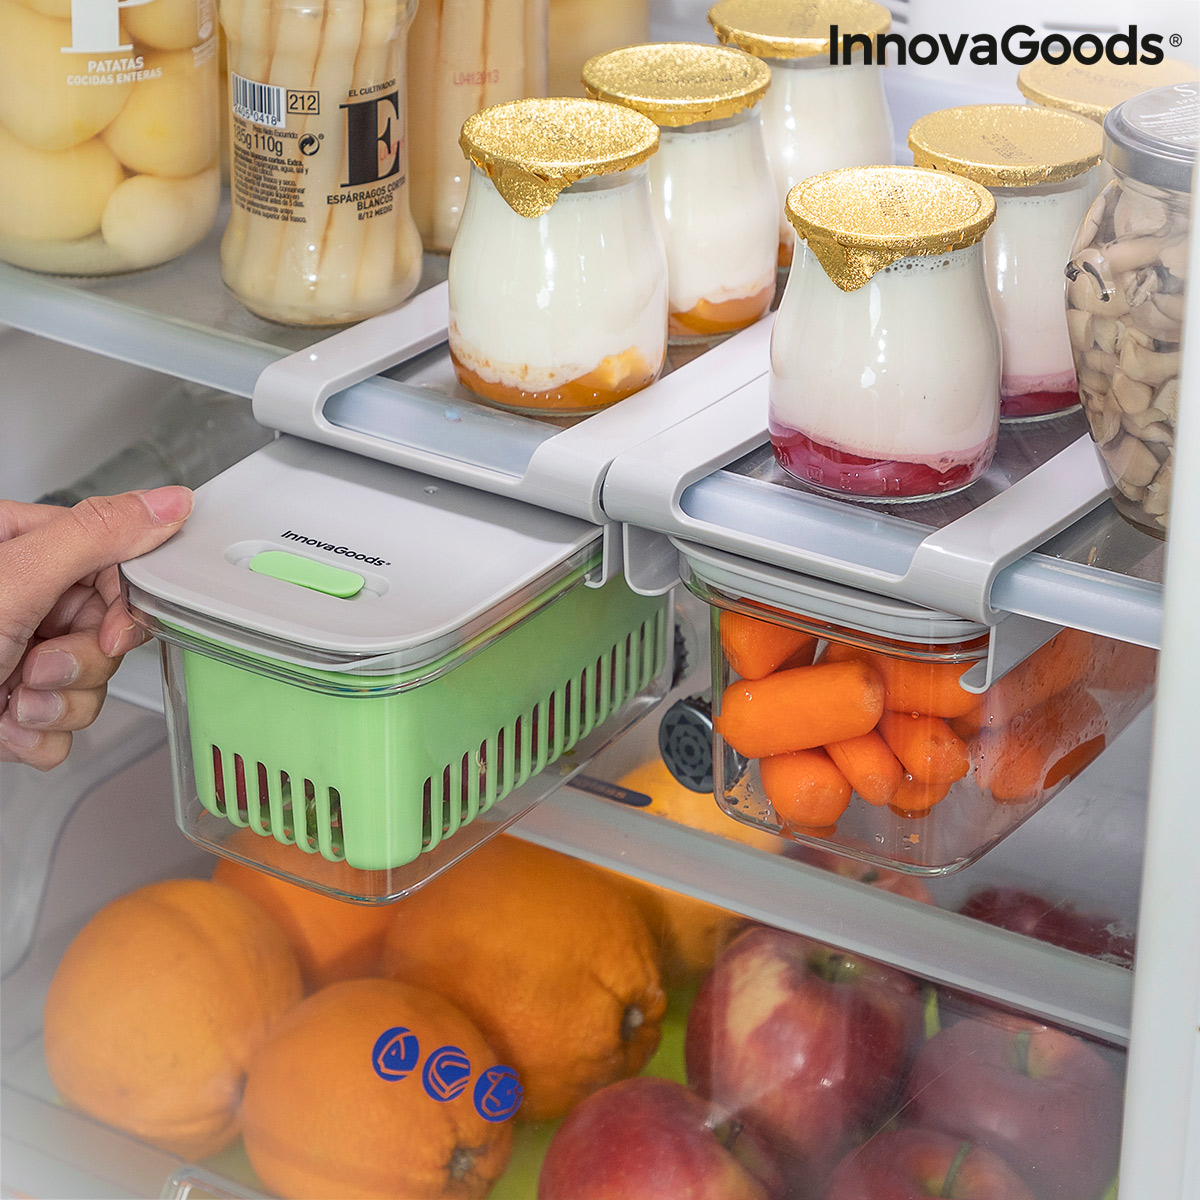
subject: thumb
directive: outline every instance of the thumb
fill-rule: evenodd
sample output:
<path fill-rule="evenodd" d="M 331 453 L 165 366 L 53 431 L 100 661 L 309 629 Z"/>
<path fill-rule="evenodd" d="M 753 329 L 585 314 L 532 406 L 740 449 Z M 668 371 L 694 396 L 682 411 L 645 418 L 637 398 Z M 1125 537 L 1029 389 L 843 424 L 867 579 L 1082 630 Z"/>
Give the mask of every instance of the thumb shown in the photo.
<path fill-rule="evenodd" d="M 75 583 L 103 569 L 149 551 L 169 538 L 189 515 L 193 501 L 191 490 L 176 485 L 145 492 L 87 499 L 45 523 L 0 544 L 0 576 L 6 583 L 0 594 L 0 632 L 27 630 L 30 637 L 63 593 Z M 6 658 L 7 647 L 0 646 L 0 659 Z"/>

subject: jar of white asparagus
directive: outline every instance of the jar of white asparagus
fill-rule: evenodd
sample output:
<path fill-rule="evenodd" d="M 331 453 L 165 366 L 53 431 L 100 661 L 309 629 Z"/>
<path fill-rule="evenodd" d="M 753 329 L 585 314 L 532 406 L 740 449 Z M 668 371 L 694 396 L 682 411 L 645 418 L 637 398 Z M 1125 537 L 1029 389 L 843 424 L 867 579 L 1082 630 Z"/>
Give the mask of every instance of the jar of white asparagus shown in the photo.
<path fill-rule="evenodd" d="M 1200 129 L 1200 86 L 1193 83 L 1155 89 L 1116 105 L 1104 120 L 1104 159 L 1113 176 L 1084 217 L 1067 268 L 1067 320 L 1079 381 L 1079 394 L 1092 434 L 1111 478 L 1113 504 L 1127 520 L 1161 537 L 1167 530 L 1178 409 L 1188 266 L 1192 175 Z"/>
<path fill-rule="evenodd" d="M 222 279 L 249 310 L 264 318 L 292 324 L 324 326 L 350 323 L 396 306 L 416 289 L 422 266 L 422 248 L 409 206 L 406 131 L 406 38 L 416 0 L 222 0 L 221 17 L 226 35 L 230 73 L 231 215 L 221 246 Z"/>
<path fill-rule="evenodd" d="M 467 196 L 469 165 L 457 146 L 462 123 L 477 110 L 504 102 L 547 95 L 548 49 L 548 0 L 420 0 L 409 39 L 409 83 L 411 200 L 413 214 L 426 251 L 444 253 L 450 251 Z"/>

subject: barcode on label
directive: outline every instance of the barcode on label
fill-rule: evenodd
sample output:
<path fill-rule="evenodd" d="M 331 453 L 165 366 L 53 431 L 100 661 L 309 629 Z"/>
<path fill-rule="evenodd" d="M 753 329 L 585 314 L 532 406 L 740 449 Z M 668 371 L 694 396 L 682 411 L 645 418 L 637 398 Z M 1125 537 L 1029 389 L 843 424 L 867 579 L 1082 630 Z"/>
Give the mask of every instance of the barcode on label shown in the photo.
<path fill-rule="evenodd" d="M 259 125 L 279 129 L 286 127 L 286 88 L 258 83 L 231 72 L 232 109 L 235 115 Z"/>

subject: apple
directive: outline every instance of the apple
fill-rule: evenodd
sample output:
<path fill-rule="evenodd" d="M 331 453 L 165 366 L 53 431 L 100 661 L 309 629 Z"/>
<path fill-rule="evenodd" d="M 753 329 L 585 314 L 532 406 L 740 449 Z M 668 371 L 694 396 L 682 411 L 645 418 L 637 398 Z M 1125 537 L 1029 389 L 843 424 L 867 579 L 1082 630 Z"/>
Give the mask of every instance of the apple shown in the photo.
<path fill-rule="evenodd" d="M 927 885 L 917 876 L 875 865 L 815 847 L 798 845 L 795 856 L 808 864 L 853 880 L 876 887 L 881 890 L 931 905 L 936 903 Z"/>
<path fill-rule="evenodd" d="M 923 1023 L 920 985 L 905 974 L 792 933 L 758 925 L 741 933 L 721 954 L 701 986 L 689 1017 L 684 1049 L 689 1085 L 746 1122 L 812 1179 L 818 1179 L 836 1163 L 846 1145 L 873 1132 L 895 1098 Z"/>
<path fill-rule="evenodd" d="M 990 887 L 974 892 L 959 909 L 964 915 L 1080 953 L 1129 966 L 1133 963 L 1135 942 L 1133 932 L 1114 918 L 1101 914 L 1080 912 L 1071 904 L 1056 904 L 1033 893 L 1012 887 Z"/>
<path fill-rule="evenodd" d="M 907 1115 L 915 1122 L 976 1143 L 1001 1155 L 1023 1176 L 1038 1200 L 1097 1200 L 1114 1175 L 1118 1163 L 1122 1108 L 1122 1083 L 1107 1060 L 1081 1037 L 1021 1018 L 999 1014 L 991 1019 L 967 1018 L 930 1037 L 915 1057 L 909 1082 Z"/>
<path fill-rule="evenodd" d="M 957 1200 L 1035 1200 L 1027 1185 L 1011 1166 L 997 1155 L 980 1146 L 932 1129 L 912 1128 L 881 1133 L 848 1154 L 835 1170 L 822 1200 L 915 1200 L 919 1197 L 939 1197 Z"/>
<path fill-rule="evenodd" d="M 538 1181 L 537 1200 L 680 1200 L 780 1200 L 783 1193 L 782 1175 L 755 1136 L 717 1107 L 676 1082 L 643 1075 L 611 1084 L 581 1101 L 564 1120 L 549 1144 Z"/>

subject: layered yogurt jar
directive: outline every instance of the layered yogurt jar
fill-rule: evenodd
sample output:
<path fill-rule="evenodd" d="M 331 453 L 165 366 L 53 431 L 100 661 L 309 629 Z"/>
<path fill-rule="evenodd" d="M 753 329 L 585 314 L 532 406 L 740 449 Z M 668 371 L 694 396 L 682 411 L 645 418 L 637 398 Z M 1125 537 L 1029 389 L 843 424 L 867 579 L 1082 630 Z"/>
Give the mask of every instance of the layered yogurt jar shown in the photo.
<path fill-rule="evenodd" d="M 979 478 L 992 460 L 998 430 L 1001 353 L 984 267 L 982 239 L 996 212 L 988 189 L 963 178 L 917 168 L 880 166 L 841 169 L 807 179 L 789 192 L 786 211 L 801 243 L 773 327 L 769 384 L 769 430 L 777 461 L 810 489 L 849 498 L 890 503 L 928 499 L 961 490 Z"/>
<path fill-rule="evenodd" d="M 472 164 L 466 202 L 449 260 L 449 348 L 459 382 L 477 396 L 496 405 L 533 414 L 562 413 L 581 415 L 601 410 L 649 385 L 662 370 L 667 346 L 667 261 L 651 209 L 647 164 L 658 145 L 658 127 L 634 111 L 583 98 L 520 100 L 480 111 L 465 122 L 460 143 Z"/>
<path fill-rule="evenodd" d="M 872 40 L 889 30 L 892 16 L 887 8 L 870 0 L 814 0 L 801 4 L 782 4 L 775 0 L 721 0 L 709 10 L 708 19 L 720 41 L 764 60 L 772 70 L 771 86 L 761 104 L 766 149 L 777 188 L 778 266 L 788 267 L 793 255 L 794 233 L 786 215 L 786 197 L 791 188 L 807 177 L 842 167 L 893 163 L 893 128 L 878 63 L 867 63 L 861 50 L 855 49 L 845 62 L 838 46 L 831 55 L 830 31 L 836 27 L 839 35 L 862 35 Z"/>
<path fill-rule="evenodd" d="M 776 228 L 776 194 L 763 140 L 759 105 L 772 79 L 766 64 L 733 48 L 687 43 L 631 46 L 593 57 L 583 67 L 583 82 L 590 96 L 635 110 L 660 127 L 659 149 L 648 164 L 652 206 L 667 252 L 671 337 L 681 340 L 718 337 L 746 327 L 767 313 L 775 294 Z"/>
<path fill-rule="evenodd" d="M 996 201 L 996 217 L 983 242 L 988 279 L 1002 343 L 1001 420 L 1027 422 L 1056 416 L 1079 405 L 1075 368 L 1066 321 L 1064 269 L 1079 227 L 1095 195 L 1102 144 L 1101 127 L 1067 111 L 1017 105 L 975 105 L 937 111 L 918 119 L 907 136 L 917 166 L 947 171 L 987 186 Z"/>

